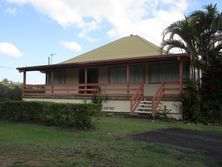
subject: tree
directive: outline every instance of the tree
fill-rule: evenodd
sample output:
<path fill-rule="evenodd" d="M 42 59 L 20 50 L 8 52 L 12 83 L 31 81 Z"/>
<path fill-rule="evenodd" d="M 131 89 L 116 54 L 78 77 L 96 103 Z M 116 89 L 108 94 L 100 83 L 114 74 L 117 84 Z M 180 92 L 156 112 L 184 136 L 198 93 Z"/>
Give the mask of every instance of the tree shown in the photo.
<path fill-rule="evenodd" d="M 191 15 L 187 16 L 182 20 L 173 23 L 163 31 L 163 37 L 162 48 L 166 48 L 167 52 L 174 48 L 178 48 L 189 54 L 191 62 L 192 72 L 193 79 L 197 78 L 195 77 L 196 70 L 201 69 L 202 72 L 206 71 L 206 70 L 212 63 L 216 58 L 221 57 L 222 41 L 221 43 L 222 31 L 222 14 L 218 12 L 216 5 L 212 5 L 205 6 L 203 11 L 194 11 Z"/>
<path fill-rule="evenodd" d="M 198 75 L 198 81 L 194 87 L 198 85 L 198 89 L 192 89 L 188 86 L 185 90 L 183 96 L 183 113 L 186 119 L 188 119 L 191 121 L 197 120 L 201 120 L 206 123 L 222 123 L 222 86 L 221 82 L 222 78 L 222 13 L 218 12 L 216 5 L 212 5 L 205 6 L 203 10 L 195 11 L 191 14 L 185 17 L 184 19 L 171 24 L 170 26 L 165 29 L 163 33 L 163 37 L 162 48 L 166 48 L 167 52 L 174 48 L 178 48 L 183 50 L 185 52 L 190 56 L 192 71 L 193 81 L 196 77 L 195 74 L 198 70 L 198 74 L 202 74 L 200 79 L 200 75 Z M 202 83 L 200 86 L 200 80 L 201 79 Z"/>
<path fill-rule="evenodd" d="M 206 6 L 203 11 L 196 11 L 191 14 L 190 17 L 193 23 L 195 32 L 194 34 L 195 42 L 197 47 L 196 47 L 198 55 L 198 62 L 200 65 L 201 69 L 203 72 L 207 70 L 214 62 L 216 59 L 221 58 L 221 53 L 220 51 L 222 47 L 222 14 L 218 12 L 216 5 L 210 5 Z"/>
<path fill-rule="evenodd" d="M 194 26 L 189 17 L 185 17 L 184 19 L 173 23 L 168 27 L 164 30 L 163 35 L 162 48 L 169 52 L 172 50 L 170 49 L 178 48 L 182 50 L 182 52 L 185 52 L 189 54 L 190 56 L 192 71 L 192 76 L 195 77 L 195 71 L 194 71 L 196 63 L 197 55 L 197 51 L 196 44 L 194 38 Z"/>

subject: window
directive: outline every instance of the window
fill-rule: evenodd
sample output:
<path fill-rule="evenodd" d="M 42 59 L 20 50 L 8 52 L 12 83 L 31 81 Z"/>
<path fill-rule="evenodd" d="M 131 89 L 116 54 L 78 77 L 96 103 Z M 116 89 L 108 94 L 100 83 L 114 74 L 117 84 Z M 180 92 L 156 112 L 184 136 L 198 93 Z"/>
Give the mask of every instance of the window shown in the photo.
<path fill-rule="evenodd" d="M 179 79 L 179 67 L 178 63 L 166 63 L 162 64 L 153 64 L 149 65 L 149 83 L 160 83 L 164 81 L 178 81 Z"/>
<path fill-rule="evenodd" d="M 114 67 L 110 67 L 109 70 L 109 82 L 114 83 L 122 83 L 126 82 L 126 66 L 112 66 Z"/>
<path fill-rule="evenodd" d="M 143 82 L 144 82 L 145 78 L 144 75 L 145 77 L 145 69 L 143 64 L 137 64 L 139 65 L 134 65 L 130 66 L 130 82 L 134 83 Z"/>
<path fill-rule="evenodd" d="M 54 80 L 53 84 L 64 84 L 65 82 L 65 75 L 64 71 L 54 71 L 53 74 L 53 80 Z M 48 72 L 46 75 L 46 84 L 52 84 L 51 81 L 51 72 Z"/>
<path fill-rule="evenodd" d="M 65 76 L 63 75 L 65 75 L 64 71 L 55 71 L 54 74 L 54 84 L 64 84 L 65 82 Z"/>

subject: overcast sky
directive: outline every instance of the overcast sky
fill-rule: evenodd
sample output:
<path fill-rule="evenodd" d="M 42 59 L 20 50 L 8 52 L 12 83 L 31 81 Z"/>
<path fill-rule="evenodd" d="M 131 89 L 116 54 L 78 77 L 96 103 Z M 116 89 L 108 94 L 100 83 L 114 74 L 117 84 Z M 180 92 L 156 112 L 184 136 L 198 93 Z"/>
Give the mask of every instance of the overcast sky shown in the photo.
<path fill-rule="evenodd" d="M 158 45 L 160 44 L 162 38 L 161 34 L 164 29 L 173 22 L 178 20 L 195 10 L 199 10 L 205 5 L 212 3 L 217 3 L 218 9 L 222 12 L 222 4 L 221 0 L 0 0 L 0 81 L 4 78 L 15 81 L 22 81 L 22 75 L 15 70 L 16 67 L 47 64 L 48 58 L 51 54 L 55 54 L 53 57 L 53 63 L 58 63 L 105 44 L 119 38 L 133 34 L 139 35 Z M 44 75 L 31 72 L 27 76 L 28 83 L 43 83 Z"/>

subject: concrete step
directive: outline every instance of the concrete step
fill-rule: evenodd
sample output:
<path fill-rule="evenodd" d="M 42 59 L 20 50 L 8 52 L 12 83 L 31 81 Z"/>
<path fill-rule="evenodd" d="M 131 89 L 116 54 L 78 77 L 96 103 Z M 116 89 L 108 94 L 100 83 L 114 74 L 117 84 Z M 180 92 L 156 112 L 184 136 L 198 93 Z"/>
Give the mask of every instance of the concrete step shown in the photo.
<path fill-rule="evenodd" d="M 152 113 L 152 101 L 148 101 L 145 100 L 141 101 L 140 101 L 139 105 L 138 105 L 136 110 L 134 111 L 137 113 Z"/>
<path fill-rule="evenodd" d="M 140 101 L 140 104 L 152 104 L 152 101 Z"/>
<path fill-rule="evenodd" d="M 152 114 L 152 111 L 150 110 L 145 111 L 143 110 L 136 110 L 135 113 L 143 113 Z"/>
<path fill-rule="evenodd" d="M 139 103 L 138 108 L 152 108 L 152 104 L 140 104 Z"/>
<path fill-rule="evenodd" d="M 140 111 L 143 112 L 151 112 L 153 110 L 150 108 L 139 108 L 135 111 L 139 111 L 140 113 Z"/>
<path fill-rule="evenodd" d="M 152 101 L 148 100 L 144 99 L 146 100 L 140 101 L 140 102 L 136 110 L 135 109 L 135 113 L 140 114 L 152 114 Z"/>

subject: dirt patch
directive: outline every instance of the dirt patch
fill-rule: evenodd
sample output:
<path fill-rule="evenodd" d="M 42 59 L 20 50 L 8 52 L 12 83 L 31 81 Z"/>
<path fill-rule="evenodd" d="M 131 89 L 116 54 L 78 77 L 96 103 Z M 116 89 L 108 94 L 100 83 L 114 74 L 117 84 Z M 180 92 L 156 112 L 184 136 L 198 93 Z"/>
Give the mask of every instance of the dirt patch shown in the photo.
<path fill-rule="evenodd" d="M 197 151 L 203 153 L 216 162 L 218 166 L 222 166 L 222 134 L 217 134 L 192 130 L 175 128 L 170 128 L 172 129 L 161 129 L 153 131 L 146 132 L 138 134 L 132 135 L 130 137 L 136 140 L 163 145 L 181 149 L 184 149 L 188 151 Z"/>

